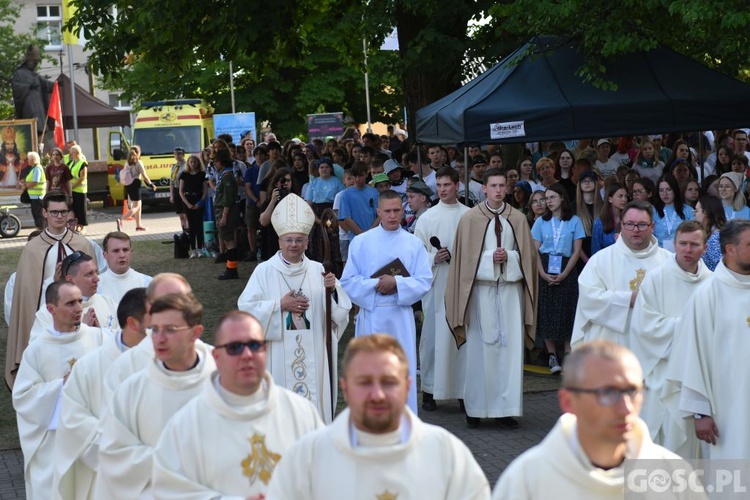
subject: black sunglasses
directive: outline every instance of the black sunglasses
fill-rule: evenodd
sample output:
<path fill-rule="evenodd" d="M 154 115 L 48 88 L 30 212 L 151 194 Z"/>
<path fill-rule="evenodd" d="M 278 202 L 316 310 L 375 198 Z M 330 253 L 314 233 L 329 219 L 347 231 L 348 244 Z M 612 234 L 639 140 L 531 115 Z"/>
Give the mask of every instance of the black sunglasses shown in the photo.
<path fill-rule="evenodd" d="M 222 345 L 213 346 L 216 349 L 225 348 L 228 355 L 233 356 L 241 355 L 246 347 L 253 353 L 264 351 L 266 347 L 266 341 L 256 340 L 252 340 L 247 342 L 232 342 Z"/>
<path fill-rule="evenodd" d="M 80 251 L 76 251 L 65 257 L 62 263 L 61 268 L 61 274 L 63 278 L 68 274 L 68 271 L 71 265 L 82 258 L 83 258 L 84 254 Z"/>

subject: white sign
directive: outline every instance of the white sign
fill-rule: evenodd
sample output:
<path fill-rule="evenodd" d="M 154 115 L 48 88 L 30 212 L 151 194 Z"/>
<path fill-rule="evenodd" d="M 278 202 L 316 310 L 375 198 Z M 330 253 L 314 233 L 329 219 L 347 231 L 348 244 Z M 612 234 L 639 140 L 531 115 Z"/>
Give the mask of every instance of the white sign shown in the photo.
<path fill-rule="evenodd" d="M 516 122 L 512 122 L 496 123 L 490 124 L 490 133 L 491 139 L 502 139 L 516 137 L 525 137 L 525 132 L 524 121 L 518 121 Z"/>

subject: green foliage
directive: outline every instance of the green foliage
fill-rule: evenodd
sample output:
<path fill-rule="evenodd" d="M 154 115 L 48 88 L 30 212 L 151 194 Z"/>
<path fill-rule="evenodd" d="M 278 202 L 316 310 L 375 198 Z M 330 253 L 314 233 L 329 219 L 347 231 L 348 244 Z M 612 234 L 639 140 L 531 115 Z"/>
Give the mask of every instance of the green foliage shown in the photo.
<path fill-rule="evenodd" d="M 579 44 L 586 56 L 586 64 L 578 70 L 581 77 L 606 88 L 613 87 L 604 77 L 608 60 L 613 57 L 664 45 L 728 75 L 747 79 L 747 48 L 750 41 L 750 11 L 746 0 L 729 0 L 719 3 L 708 0 L 625 0 L 618 2 L 599 0 L 567 0 L 563 2 L 552 0 L 518 0 L 511 3 L 499 4 L 489 10 L 494 17 L 503 19 L 503 29 L 519 38 L 527 39 L 536 34 L 563 36 Z"/>
<path fill-rule="evenodd" d="M 18 66 L 28 46 L 40 42 L 35 36 L 34 28 L 30 27 L 28 32 L 18 32 L 15 23 L 18 17 L 20 9 L 18 5 L 10 0 L 0 0 L 0 119 L 10 119 L 15 117 L 15 109 L 13 103 L 11 87 L 11 77 Z"/>

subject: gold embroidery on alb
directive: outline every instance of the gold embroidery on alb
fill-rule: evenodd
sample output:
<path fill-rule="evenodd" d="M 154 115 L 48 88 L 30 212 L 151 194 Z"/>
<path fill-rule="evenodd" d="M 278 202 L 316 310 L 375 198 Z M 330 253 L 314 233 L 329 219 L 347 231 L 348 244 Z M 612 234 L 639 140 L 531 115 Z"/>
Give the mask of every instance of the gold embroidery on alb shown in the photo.
<path fill-rule="evenodd" d="M 379 500 L 397 500 L 398 496 L 398 494 L 391 493 L 387 490 L 385 490 L 382 494 L 378 495 L 376 495 L 376 499 Z"/>
<path fill-rule="evenodd" d="M 266 485 L 270 482 L 273 471 L 276 465 L 282 456 L 270 451 L 266 448 L 265 441 L 265 435 L 260 435 L 256 433 L 249 439 L 251 447 L 251 452 L 241 463 L 243 475 L 249 478 L 252 485 L 258 479 Z"/>
<path fill-rule="evenodd" d="M 637 290 L 640 286 L 644 278 L 646 273 L 646 269 L 640 269 L 636 270 L 636 277 L 632 280 L 630 280 L 630 290 L 632 291 Z"/>

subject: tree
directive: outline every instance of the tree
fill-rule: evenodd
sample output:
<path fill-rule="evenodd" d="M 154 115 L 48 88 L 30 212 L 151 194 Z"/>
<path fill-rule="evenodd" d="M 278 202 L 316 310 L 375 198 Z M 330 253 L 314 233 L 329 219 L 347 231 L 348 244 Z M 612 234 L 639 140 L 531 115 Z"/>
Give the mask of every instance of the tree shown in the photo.
<path fill-rule="evenodd" d="M 750 11 L 745 0 L 729 0 L 717 3 L 709 0 L 625 0 L 618 2 L 598 0 L 567 0 L 563 2 L 552 0 L 519 0 L 498 5 L 489 10 L 492 15 L 504 20 L 503 27 L 510 33 L 525 40 L 536 34 L 558 35 L 576 43 L 584 53 L 586 62 L 578 72 L 583 78 L 606 87 L 609 83 L 603 78 L 609 58 L 654 48 L 661 44 L 669 47 L 706 65 L 731 76 L 747 79 L 747 51 L 750 40 Z M 674 75 L 681 78 L 689 78 L 691 75 Z"/>
<path fill-rule="evenodd" d="M 20 9 L 18 5 L 8 0 L 0 0 L 0 119 L 10 119 L 15 118 L 15 110 L 13 102 L 11 86 L 11 78 L 24 55 L 28 46 L 34 44 L 42 45 L 43 42 L 36 37 L 32 26 L 28 33 L 18 33 L 15 25 Z"/>

